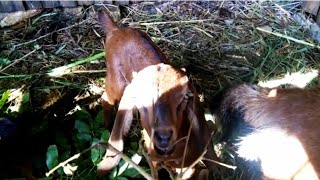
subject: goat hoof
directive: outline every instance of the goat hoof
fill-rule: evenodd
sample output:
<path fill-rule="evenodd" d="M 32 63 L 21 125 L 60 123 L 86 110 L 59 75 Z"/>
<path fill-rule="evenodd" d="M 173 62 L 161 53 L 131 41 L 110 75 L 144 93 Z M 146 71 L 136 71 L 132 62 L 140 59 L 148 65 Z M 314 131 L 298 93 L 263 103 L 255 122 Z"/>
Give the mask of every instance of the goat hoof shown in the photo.
<path fill-rule="evenodd" d="M 97 165 L 97 175 L 100 176 L 104 176 L 119 163 L 120 159 L 120 156 L 117 155 L 113 156 L 108 156 L 106 155 L 102 161 Z"/>

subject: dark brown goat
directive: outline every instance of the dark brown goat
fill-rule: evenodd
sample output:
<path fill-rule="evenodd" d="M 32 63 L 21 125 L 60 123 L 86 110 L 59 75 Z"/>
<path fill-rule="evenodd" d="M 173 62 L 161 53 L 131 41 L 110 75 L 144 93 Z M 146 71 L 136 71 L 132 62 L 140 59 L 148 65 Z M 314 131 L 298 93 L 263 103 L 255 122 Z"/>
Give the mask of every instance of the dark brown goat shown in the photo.
<path fill-rule="evenodd" d="M 200 107 L 198 95 L 184 71 L 172 67 L 160 50 L 150 39 L 146 34 L 138 30 L 130 28 L 118 28 L 108 15 L 107 16 L 102 10 L 99 14 L 99 19 L 106 34 L 106 39 L 105 43 L 107 64 L 106 93 L 104 96 L 105 101 L 103 105 L 106 124 L 109 125 L 112 121 L 112 113 L 115 104 L 119 102 L 119 106 L 114 123 L 109 143 L 121 152 L 123 149 L 123 135 L 129 131 L 132 119 L 132 113 L 136 108 L 140 115 L 140 124 L 146 131 L 150 140 L 150 144 L 145 144 L 154 166 L 158 162 L 162 162 L 172 168 L 179 168 L 188 166 L 199 157 L 209 143 L 208 151 L 205 156 L 211 159 L 216 159 L 210 139 L 210 132 L 205 120 L 203 112 Z M 98 166 L 98 174 L 103 175 L 116 166 L 121 158 L 114 153 L 108 150 L 104 159 Z M 190 127 L 192 127 L 188 143 L 186 141 Z M 208 168 L 214 168 L 214 163 L 207 163 L 210 167 Z M 186 146 L 187 151 L 184 159 L 184 150 Z"/>
<path fill-rule="evenodd" d="M 320 124 L 320 88 L 306 89 L 300 89 L 296 88 L 288 89 L 269 89 L 256 87 L 243 84 L 232 88 L 224 95 L 219 112 L 220 117 L 227 133 L 225 137 L 231 144 L 235 145 L 237 154 L 245 163 L 247 167 L 252 167 L 256 165 L 256 169 L 260 175 L 254 179 L 319 179 L 320 171 L 320 129 L 318 128 Z"/>

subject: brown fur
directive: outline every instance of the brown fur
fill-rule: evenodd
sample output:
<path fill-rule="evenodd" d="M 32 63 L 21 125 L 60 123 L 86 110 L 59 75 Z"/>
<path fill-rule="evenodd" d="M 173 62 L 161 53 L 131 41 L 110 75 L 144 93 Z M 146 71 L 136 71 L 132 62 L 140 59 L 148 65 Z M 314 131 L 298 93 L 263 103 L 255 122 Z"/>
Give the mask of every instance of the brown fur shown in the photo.
<path fill-rule="evenodd" d="M 115 104 L 119 102 L 125 88 L 131 81 L 133 72 L 138 72 L 147 66 L 162 63 L 167 63 L 167 60 L 159 49 L 151 40 L 146 33 L 132 28 L 118 28 L 115 24 L 111 17 L 101 12 L 99 14 L 99 19 L 106 34 L 105 44 L 107 73 L 105 91 L 108 96 L 106 101 L 103 102 L 104 115 L 106 120 L 106 128 L 112 129 L 112 114 Z"/>
<path fill-rule="evenodd" d="M 147 131 L 151 144 L 146 144 L 147 150 L 154 165 L 158 162 L 163 162 L 172 168 L 181 168 L 184 147 L 186 146 L 185 140 L 176 142 L 186 136 L 190 126 L 192 126 L 191 136 L 187 148 L 187 153 L 183 167 L 190 165 L 203 151 L 208 141 L 212 147 L 210 139 L 210 132 L 205 121 L 203 113 L 200 107 L 198 96 L 195 90 L 184 71 L 172 67 L 160 50 L 150 39 L 146 34 L 138 30 L 130 28 L 118 28 L 109 16 L 100 11 L 99 18 L 106 33 L 105 49 L 106 51 L 107 67 L 106 88 L 105 101 L 103 105 L 106 124 L 108 127 L 112 122 L 112 112 L 115 104 L 119 102 L 119 106 L 114 123 L 109 143 L 120 151 L 123 151 L 123 135 L 129 131 L 132 119 L 132 114 L 136 108 L 141 115 L 140 122 L 142 127 Z M 120 157 L 108 150 L 105 157 L 98 167 L 98 174 L 103 175 L 118 164 Z M 172 133 L 169 140 L 170 145 L 164 154 L 160 154 L 155 148 L 160 146 L 157 134 L 165 134 L 169 132 Z M 217 159 L 211 147 L 205 157 L 212 159 Z M 193 97 L 186 98 L 188 93 L 192 93 Z M 206 163 L 212 168 L 215 166 L 211 163 Z M 133 73 L 137 73 L 136 77 L 133 77 Z"/>
<path fill-rule="evenodd" d="M 239 123 L 245 124 L 253 129 L 253 131 L 247 134 L 254 134 L 265 130 L 271 132 L 276 131 L 286 134 L 286 138 L 290 139 L 292 137 L 296 138 L 302 144 L 303 148 L 309 159 L 307 162 L 301 161 L 301 169 L 291 174 L 288 167 L 282 171 L 288 171 L 290 178 L 294 179 L 305 178 L 310 179 L 313 173 L 304 167 L 305 163 L 313 166 L 318 178 L 320 177 L 320 131 L 318 127 L 320 123 L 320 88 L 306 89 L 300 89 L 296 88 L 290 89 L 262 89 L 256 88 L 246 85 L 241 85 L 233 88 L 225 94 L 220 111 L 220 115 L 223 119 L 225 126 L 235 125 L 233 121 L 237 118 L 230 119 L 237 111 L 243 121 Z M 294 160 L 286 160 L 281 158 L 273 161 L 275 165 L 281 162 L 289 166 Z M 292 158 L 298 157 L 302 157 L 304 153 L 296 153 L 293 148 L 287 152 L 293 154 Z M 267 174 L 261 170 L 267 180 L 268 177 L 277 178 L 277 174 Z M 236 127 L 229 127 L 229 132 L 234 133 L 244 129 L 236 129 Z M 238 148 L 242 145 L 241 143 L 245 141 L 246 136 L 241 136 L 239 141 Z M 285 146 L 275 147 L 280 149 L 279 150 L 286 148 Z M 264 163 L 264 159 L 260 159 L 262 164 Z M 269 140 L 276 141 L 277 138 Z"/>

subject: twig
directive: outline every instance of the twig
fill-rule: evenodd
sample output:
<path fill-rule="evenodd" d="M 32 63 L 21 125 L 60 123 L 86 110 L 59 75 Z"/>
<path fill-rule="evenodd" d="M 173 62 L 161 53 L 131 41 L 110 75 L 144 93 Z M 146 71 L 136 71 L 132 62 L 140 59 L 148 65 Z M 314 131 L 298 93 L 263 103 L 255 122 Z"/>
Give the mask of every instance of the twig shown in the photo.
<path fill-rule="evenodd" d="M 192 28 L 201 32 L 210 38 L 213 38 L 213 36 L 204 30 L 197 27 L 192 27 Z"/>
<path fill-rule="evenodd" d="M 119 151 L 110 144 L 108 143 L 99 143 L 99 144 L 104 146 L 115 153 L 120 156 L 123 160 L 127 162 L 131 165 L 143 176 L 148 180 L 153 180 L 153 178 L 147 173 L 146 173 L 144 169 L 139 166 L 134 162 L 127 156 L 121 152 Z"/>
<path fill-rule="evenodd" d="M 151 172 L 151 173 L 152 178 L 156 178 L 158 176 L 157 174 L 157 170 L 155 166 L 154 168 L 154 166 L 151 159 L 150 158 L 146 152 L 144 151 L 143 146 L 142 144 L 142 153 L 143 155 L 146 159 L 150 168 Z"/>
<path fill-rule="evenodd" d="M 208 159 L 203 157 L 202 160 L 209 161 L 220 165 L 234 170 L 238 167 L 236 166 L 234 166 L 223 163 L 210 159 Z"/>
<path fill-rule="evenodd" d="M 206 144 L 206 145 L 202 154 L 189 166 L 188 167 L 186 170 L 181 173 L 180 172 L 179 178 L 181 179 L 188 170 L 192 168 L 199 162 L 202 160 L 208 160 L 212 162 L 216 162 L 218 164 L 222 164 L 224 163 L 220 163 L 220 162 L 205 158 L 204 159 L 204 155 L 207 153 L 207 149 L 209 145 L 211 140 L 214 133 L 215 132 L 212 132 L 208 141 Z M 181 169 L 182 171 L 182 168 Z"/>
<path fill-rule="evenodd" d="M 181 169 L 182 171 L 185 161 L 185 160 L 187 149 L 188 144 L 190 137 L 192 126 L 195 118 L 194 117 L 195 115 L 193 114 L 192 120 L 189 128 L 187 137 L 184 150 L 183 155 L 183 157 L 181 165 Z M 185 173 L 181 171 L 180 175 L 179 173 L 179 178 L 182 178 L 184 174 Z"/>
<path fill-rule="evenodd" d="M 14 60 L 14 62 L 0 70 L 0 72 L 2 72 L 9 68 L 10 67 L 16 64 L 27 57 L 33 53 L 37 50 L 38 50 L 36 47 L 35 49 L 28 53 L 22 57 L 18 59 Z"/>
<path fill-rule="evenodd" d="M 90 73 L 88 74 L 95 73 L 105 73 L 106 71 L 106 69 L 101 69 L 103 70 L 79 70 L 70 72 L 70 74 L 74 73 L 72 74 L 77 74 Z"/>
<path fill-rule="evenodd" d="M 193 124 L 196 119 L 196 121 L 198 120 L 196 115 L 193 112 L 192 114 L 192 118 L 188 132 L 188 134 L 185 147 L 183 154 L 183 157 L 181 166 L 181 173 L 179 173 L 179 178 L 182 179 L 182 178 L 187 171 L 189 168 L 190 170 L 191 165 L 189 167 L 184 171 L 182 171 L 183 169 L 183 165 L 184 167 L 185 160 L 187 149 L 187 148 L 189 141 L 191 133 L 191 130 L 193 126 Z M 192 109 L 195 109 L 195 104 L 193 101 L 192 107 L 193 105 Z M 205 148 L 204 154 L 199 157 L 201 157 L 206 153 L 207 149 Z M 198 163 L 201 159 L 198 162 L 197 160 L 194 162 Z M 188 107 L 188 111 L 192 111 L 189 109 Z"/>
<path fill-rule="evenodd" d="M 204 155 L 206 154 L 207 150 L 206 148 L 201 155 L 190 165 L 188 166 L 186 170 L 181 173 L 181 177 L 179 174 L 179 178 L 181 179 L 187 171 L 194 167 L 194 166 L 202 160 Z M 181 170 L 182 172 L 182 169 Z"/>
<path fill-rule="evenodd" d="M 57 30 L 46 34 L 39 37 L 30 41 L 29 41 L 15 45 L 14 44 L 12 48 L 14 49 L 18 47 L 32 43 L 37 41 L 50 35 L 53 33 L 62 31 L 73 28 L 73 27 L 78 26 L 88 21 L 89 20 L 85 20 L 79 23 L 74 24 L 70 26 L 63 28 Z"/>
<path fill-rule="evenodd" d="M 59 168 L 64 166 L 68 163 L 78 158 L 85 153 L 89 151 L 99 145 L 102 146 L 103 146 L 109 150 L 113 151 L 115 153 L 120 156 L 123 160 L 127 162 L 131 165 L 143 176 L 147 179 L 150 180 L 152 180 L 152 177 L 147 173 L 139 166 L 134 162 L 127 156 L 123 154 L 123 153 L 119 151 L 110 144 L 108 143 L 100 142 L 90 147 L 79 153 L 75 155 L 63 162 L 58 165 L 52 169 L 47 173 L 46 174 L 47 178 L 50 175 Z"/>
<path fill-rule="evenodd" d="M 310 43 L 307 42 L 302 40 L 296 39 L 292 37 L 285 35 L 275 32 L 273 32 L 257 27 L 256 29 L 263 32 L 272 34 L 273 35 L 283 38 L 293 41 L 297 43 L 313 47 L 320 49 L 320 46 L 318 45 L 317 45 Z"/>
<path fill-rule="evenodd" d="M 192 20 L 178 21 L 174 21 L 158 22 L 135 22 L 129 23 L 129 26 L 139 25 L 143 26 L 156 25 L 173 24 L 181 24 L 196 23 L 203 22 L 212 21 L 215 19 L 203 19 L 201 20 Z"/>

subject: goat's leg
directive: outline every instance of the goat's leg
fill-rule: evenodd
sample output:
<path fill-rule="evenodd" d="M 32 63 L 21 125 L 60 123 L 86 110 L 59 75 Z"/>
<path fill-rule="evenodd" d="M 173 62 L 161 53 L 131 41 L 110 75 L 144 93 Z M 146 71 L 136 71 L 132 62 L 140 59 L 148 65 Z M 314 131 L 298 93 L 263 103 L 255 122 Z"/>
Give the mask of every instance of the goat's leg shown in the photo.
<path fill-rule="evenodd" d="M 134 102 L 133 93 L 131 85 L 128 85 L 124 92 L 124 93 L 119 105 L 118 112 L 117 112 L 113 128 L 110 138 L 108 142 L 115 148 L 122 153 L 124 144 L 123 138 L 123 135 L 127 133 L 129 131 L 131 124 L 133 116 L 133 110 L 135 106 Z M 98 165 L 97 173 L 101 176 L 105 175 L 106 173 L 117 165 L 120 160 L 120 156 L 118 155 L 114 152 L 108 149 L 107 150 L 107 151 L 104 158 Z"/>
<path fill-rule="evenodd" d="M 115 105 L 116 101 L 114 98 L 110 97 L 110 92 L 109 94 L 107 90 L 106 92 L 103 93 L 102 98 L 102 103 L 103 115 L 105 126 L 109 131 L 111 131 L 113 126 L 114 110 Z"/>

